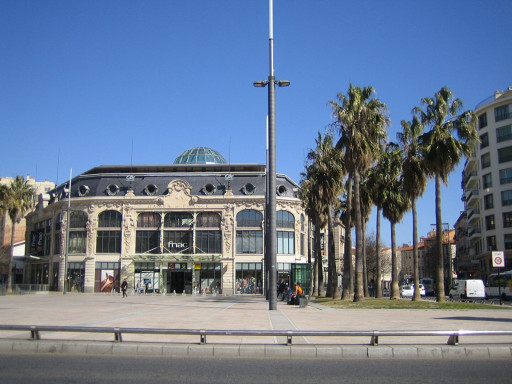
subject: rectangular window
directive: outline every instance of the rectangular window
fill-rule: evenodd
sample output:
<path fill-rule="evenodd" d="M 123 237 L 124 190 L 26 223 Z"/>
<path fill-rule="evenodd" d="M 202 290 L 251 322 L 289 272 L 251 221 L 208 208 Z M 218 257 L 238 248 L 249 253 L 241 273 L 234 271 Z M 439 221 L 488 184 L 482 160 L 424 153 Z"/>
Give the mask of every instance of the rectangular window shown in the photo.
<path fill-rule="evenodd" d="M 505 206 L 512 205 L 512 190 L 509 190 L 501 192 L 502 202 L 502 206 Z"/>
<path fill-rule="evenodd" d="M 487 126 L 487 117 L 486 112 L 478 117 L 479 125 L 479 129 L 481 129 Z"/>
<path fill-rule="evenodd" d="M 503 215 L 503 227 L 507 228 L 512 227 L 512 212 L 504 212 Z"/>
<path fill-rule="evenodd" d="M 496 246 L 496 236 L 491 236 L 487 237 L 487 249 L 488 251 L 492 251 L 497 249 Z"/>
<path fill-rule="evenodd" d="M 512 183 L 512 168 L 508 168 L 499 171 L 500 177 L 500 183 L 501 185 L 505 184 Z"/>
<path fill-rule="evenodd" d="M 221 231 L 217 231 L 213 230 L 208 231 L 196 231 L 196 242 L 197 252 L 212 253 L 221 253 Z"/>
<path fill-rule="evenodd" d="M 60 241 L 61 241 L 61 237 L 60 233 L 55 233 L 54 240 L 54 254 L 58 255 L 58 254 L 62 253 L 60 251 L 61 246 Z"/>
<path fill-rule="evenodd" d="M 506 119 L 510 117 L 509 106 L 510 105 L 503 105 L 505 106 L 501 106 L 494 109 L 495 115 L 495 122 L 498 122 Z"/>
<path fill-rule="evenodd" d="M 481 156 L 481 163 L 482 169 L 489 167 L 491 165 L 490 154 L 491 153 L 487 153 Z"/>
<path fill-rule="evenodd" d="M 512 161 L 512 147 L 507 147 L 499 149 L 498 150 L 498 159 L 499 163 L 503 163 L 505 162 Z"/>
<path fill-rule="evenodd" d="M 86 252 L 86 231 L 71 231 L 69 234 L 69 253 L 72 254 L 85 254 Z"/>
<path fill-rule="evenodd" d="M 488 133 L 486 133 L 480 136 L 480 149 L 482 149 L 488 146 L 489 146 L 489 138 Z"/>
<path fill-rule="evenodd" d="M 263 254 L 263 232 L 256 230 L 252 231 L 237 231 L 236 238 L 237 254 Z"/>
<path fill-rule="evenodd" d="M 97 233 L 96 253 L 121 253 L 121 231 L 115 230 L 99 230 Z"/>
<path fill-rule="evenodd" d="M 510 140 L 512 139 L 512 125 L 508 125 L 508 126 L 501 127 L 496 129 L 497 141 L 498 143 L 501 142 L 505 141 Z"/>
<path fill-rule="evenodd" d="M 192 246 L 192 231 L 180 231 L 164 231 L 163 237 L 163 241 L 164 253 L 178 253 L 183 252 L 189 254 L 194 252 Z"/>
<path fill-rule="evenodd" d="M 492 177 L 490 173 L 489 174 L 483 175 L 482 178 L 482 184 L 484 189 L 492 187 Z"/>
<path fill-rule="evenodd" d="M 495 222 L 494 215 L 490 215 L 485 217 L 486 229 L 487 231 L 495 229 Z"/>
<path fill-rule="evenodd" d="M 512 234 L 505 234 L 504 237 L 504 246 L 506 250 L 508 250 L 512 249 Z"/>
<path fill-rule="evenodd" d="M 136 233 L 136 253 L 149 253 L 156 254 L 160 253 L 159 241 L 160 239 L 160 231 L 147 231 L 137 230 Z"/>
<path fill-rule="evenodd" d="M 295 244 L 294 240 L 295 240 L 294 232 L 282 231 L 278 231 L 277 234 L 277 253 L 280 254 L 294 254 L 295 252 L 294 246 Z"/>
<path fill-rule="evenodd" d="M 492 209 L 493 207 L 493 195 L 491 194 L 489 194 L 484 196 L 484 209 Z"/>

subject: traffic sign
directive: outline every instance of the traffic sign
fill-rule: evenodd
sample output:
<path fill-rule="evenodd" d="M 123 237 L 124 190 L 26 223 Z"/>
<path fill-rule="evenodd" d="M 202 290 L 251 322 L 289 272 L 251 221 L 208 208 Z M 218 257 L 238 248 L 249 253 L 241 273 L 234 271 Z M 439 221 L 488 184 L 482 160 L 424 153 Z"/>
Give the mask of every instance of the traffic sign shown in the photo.
<path fill-rule="evenodd" d="M 492 259 L 493 267 L 496 268 L 501 268 L 505 267 L 505 261 L 504 252 L 500 251 L 493 251 L 492 254 Z"/>

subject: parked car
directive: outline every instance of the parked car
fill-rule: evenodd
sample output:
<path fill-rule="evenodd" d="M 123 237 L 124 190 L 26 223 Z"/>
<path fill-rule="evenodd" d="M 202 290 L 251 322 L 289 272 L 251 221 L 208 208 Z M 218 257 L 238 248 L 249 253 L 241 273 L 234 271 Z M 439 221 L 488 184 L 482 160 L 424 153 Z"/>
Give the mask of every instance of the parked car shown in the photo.
<path fill-rule="evenodd" d="M 423 297 L 426 296 L 426 292 L 425 288 L 423 284 L 419 284 L 420 295 Z"/>
<path fill-rule="evenodd" d="M 401 287 L 400 293 L 400 297 L 412 297 L 414 293 L 414 290 L 412 286 L 408 285 L 405 285 Z"/>
<path fill-rule="evenodd" d="M 486 293 L 485 286 L 482 280 L 478 279 L 473 279 L 471 280 L 455 280 L 450 290 L 449 295 L 450 298 L 461 299 L 486 299 Z"/>

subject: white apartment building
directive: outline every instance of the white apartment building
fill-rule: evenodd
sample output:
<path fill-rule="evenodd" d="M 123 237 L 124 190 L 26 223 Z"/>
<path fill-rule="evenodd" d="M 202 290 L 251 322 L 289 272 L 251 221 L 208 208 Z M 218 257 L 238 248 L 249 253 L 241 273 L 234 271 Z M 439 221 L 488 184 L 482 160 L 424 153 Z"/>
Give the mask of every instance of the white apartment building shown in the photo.
<path fill-rule="evenodd" d="M 471 270 L 475 272 L 476 277 L 485 279 L 493 271 L 491 257 L 493 251 L 504 251 L 506 256 L 505 270 L 512 269 L 512 86 L 505 91 L 496 91 L 494 95 L 478 104 L 475 109 L 477 131 L 480 140 L 475 144 L 473 155 L 467 159 L 463 173 L 462 183 L 467 229 L 462 234 L 466 236 L 466 241 L 468 253 L 468 261 L 471 265 Z"/>

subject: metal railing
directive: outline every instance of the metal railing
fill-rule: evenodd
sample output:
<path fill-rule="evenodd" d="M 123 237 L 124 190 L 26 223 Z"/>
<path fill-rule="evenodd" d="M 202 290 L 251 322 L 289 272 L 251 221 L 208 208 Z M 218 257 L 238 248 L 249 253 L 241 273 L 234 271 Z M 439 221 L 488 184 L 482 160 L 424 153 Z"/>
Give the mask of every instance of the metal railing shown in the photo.
<path fill-rule="evenodd" d="M 206 340 L 207 336 L 271 336 L 275 337 L 282 336 L 287 338 L 287 345 L 292 345 L 292 337 L 318 336 L 333 337 L 351 337 L 355 336 L 370 337 L 370 345 L 374 346 L 378 345 L 380 337 L 406 337 L 429 336 L 448 336 L 447 345 L 458 345 L 460 336 L 496 336 L 507 335 L 512 336 L 512 330 L 440 330 L 436 331 L 420 330 L 399 331 L 395 330 L 351 331 L 329 331 L 307 330 L 230 330 L 178 329 L 144 328 L 98 327 L 52 326 L 18 325 L 0 325 L 0 331 L 25 331 L 30 332 L 30 340 L 41 340 L 41 332 L 62 332 L 85 333 L 110 333 L 114 334 L 114 342 L 123 342 L 122 334 L 129 334 L 175 335 L 196 335 L 200 337 L 199 344 L 206 344 Z"/>

